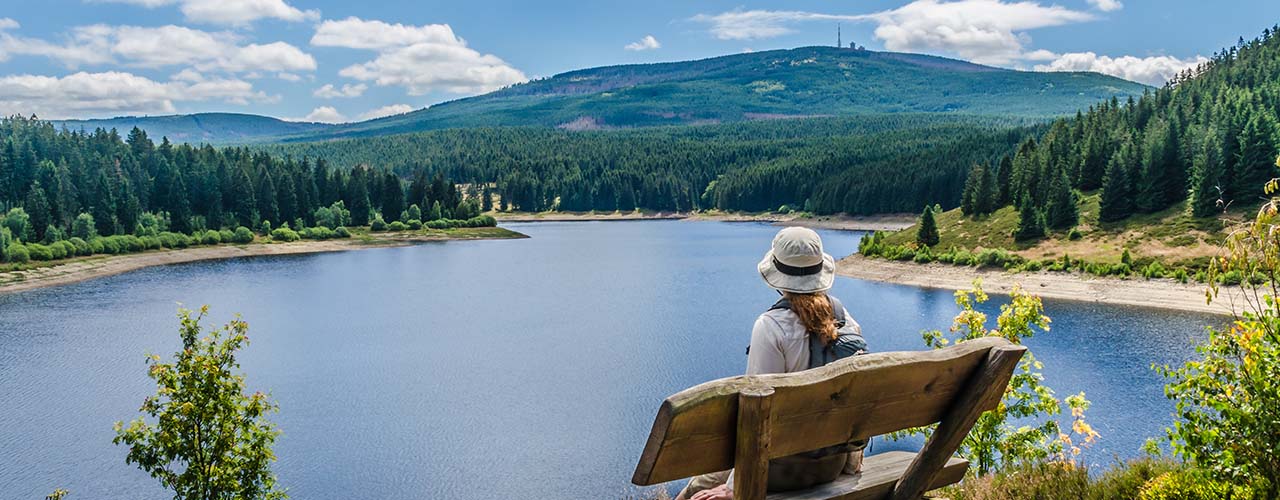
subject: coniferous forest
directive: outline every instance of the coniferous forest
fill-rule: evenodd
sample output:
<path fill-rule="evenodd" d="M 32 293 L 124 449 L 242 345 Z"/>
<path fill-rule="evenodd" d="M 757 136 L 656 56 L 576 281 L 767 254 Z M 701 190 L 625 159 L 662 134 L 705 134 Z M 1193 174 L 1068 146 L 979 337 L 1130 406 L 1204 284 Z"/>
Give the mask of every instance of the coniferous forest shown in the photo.
<path fill-rule="evenodd" d="M 1099 220 L 1112 223 L 1138 214 L 1153 213 L 1186 203 L 1192 216 L 1202 217 L 1220 214 L 1232 208 L 1255 207 L 1263 201 L 1265 183 L 1276 175 L 1275 164 L 1280 136 L 1280 35 L 1273 27 L 1257 38 L 1217 52 L 1211 60 L 1179 75 L 1163 87 L 1135 100 L 1101 102 L 1072 118 L 1055 121 L 1043 135 L 1023 140 L 1010 160 L 973 166 L 962 193 L 961 207 L 966 214 L 985 214 L 1010 204 L 1020 211 L 1019 237 L 1026 239 L 1042 236 L 1047 231 L 1070 228 L 1078 222 L 1075 200 L 1079 192 L 1100 190 Z"/>
<path fill-rule="evenodd" d="M 419 171 L 405 177 L 377 167 L 331 168 L 325 161 L 287 158 L 241 148 L 220 149 L 161 141 L 158 145 L 136 127 L 125 137 L 100 129 L 91 133 L 61 131 L 40 120 L 14 117 L 0 122 L 0 261 L 50 260 L 67 256 L 181 247 L 193 244 L 252 241 L 253 231 L 279 239 L 346 237 L 345 226 L 385 226 L 387 221 L 438 228 L 492 224 L 492 218 L 479 216 L 484 207 L 478 196 L 469 198 L 441 175 Z"/>

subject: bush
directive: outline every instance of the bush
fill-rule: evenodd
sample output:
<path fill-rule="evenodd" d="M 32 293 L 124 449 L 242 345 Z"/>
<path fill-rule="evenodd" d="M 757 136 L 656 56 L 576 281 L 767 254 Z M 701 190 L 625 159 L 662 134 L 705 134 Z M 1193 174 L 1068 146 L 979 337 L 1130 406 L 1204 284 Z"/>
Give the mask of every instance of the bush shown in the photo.
<path fill-rule="evenodd" d="M 106 253 L 105 245 L 102 238 L 96 238 L 89 241 L 90 249 L 93 254 L 102 254 Z"/>
<path fill-rule="evenodd" d="M 143 236 L 138 239 L 140 239 L 145 249 L 149 250 L 153 250 L 163 248 L 160 239 L 156 236 Z"/>
<path fill-rule="evenodd" d="M 414 230 L 419 230 L 423 228 L 423 222 L 417 219 L 411 219 L 406 222 L 409 229 Z"/>
<path fill-rule="evenodd" d="M 1082 239 L 1082 234 L 1077 228 L 1073 228 L 1068 231 L 1067 236 L 1068 239 L 1073 241 Z"/>
<path fill-rule="evenodd" d="M 62 249 L 63 258 L 69 257 L 73 257 L 79 255 L 77 246 L 73 243 L 67 240 L 63 240 L 56 243 L 55 245 L 61 247 Z"/>
<path fill-rule="evenodd" d="M 245 226 L 240 226 L 235 229 L 232 241 L 239 244 L 247 244 L 253 242 L 254 238 L 253 232 Z"/>
<path fill-rule="evenodd" d="M 1145 279 L 1162 278 L 1166 276 L 1166 269 L 1158 262 L 1153 261 L 1141 270 L 1141 274 Z"/>
<path fill-rule="evenodd" d="M 87 213 L 80 213 L 73 222 L 71 232 L 73 236 L 80 238 L 84 240 L 89 240 L 97 236 L 96 230 L 96 226 L 93 216 Z"/>
<path fill-rule="evenodd" d="M 44 246 L 49 249 L 48 250 L 52 260 L 58 260 L 66 258 L 68 255 L 66 248 L 59 244 L 62 242 L 55 242 Z"/>
<path fill-rule="evenodd" d="M 81 256 L 92 255 L 92 248 L 86 240 L 78 237 L 73 237 L 67 241 L 75 248 L 75 254 Z"/>
<path fill-rule="evenodd" d="M 304 239 L 322 240 L 334 238 L 336 236 L 336 232 L 326 227 L 305 228 L 298 234 Z"/>
<path fill-rule="evenodd" d="M 202 243 L 206 245 L 216 245 L 221 243 L 222 241 L 219 231 L 209 230 L 204 233 L 201 239 Z"/>
<path fill-rule="evenodd" d="M 125 235 L 121 237 L 123 244 L 122 246 L 125 252 L 133 253 L 145 250 L 145 247 L 142 242 L 137 236 L 131 235 Z"/>
<path fill-rule="evenodd" d="M 338 226 L 334 231 L 335 237 L 340 238 L 349 238 L 351 235 L 348 229 L 343 226 Z"/>
<path fill-rule="evenodd" d="M 408 226 L 400 221 L 394 221 L 387 225 L 387 230 L 396 232 L 408 230 Z"/>
<path fill-rule="evenodd" d="M 376 232 L 386 231 L 388 226 L 379 214 L 370 222 L 370 230 Z"/>
<path fill-rule="evenodd" d="M 1246 487 L 1235 486 L 1229 483 L 1214 480 L 1207 474 L 1201 471 L 1192 469 L 1184 469 L 1163 474 L 1148 482 L 1142 489 L 1137 498 L 1141 500 L 1209 500 L 1232 499 L 1248 499 L 1253 497 L 1252 491 Z"/>
<path fill-rule="evenodd" d="M 27 251 L 30 255 L 30 260 L 41 261 L 49 261 L 54 259 L 53 254 L 50 248 L 44 245 L 35 243 L 29 243 L 25 245 Z"/>
<path fill-rule="evenodd" d="M 271 232 L 271 237 L 273 241 L 291 242 L 298 241 L 300 238 L 299 234 L 291 229 L 286 225 L 276 229 Z"/>
<path fill-rule="evenodd" d="M 19 263 L 26 263 L 30 261 L 30 255 L 28 249 L 23 244 L 11 244 L 8 248 L 8 257 L 10 262 Z"/>
<path fill-rule="evenodd" d="M 218 231 L 219 235 L 220 241 L 224 243 L 230 243 L 235 241 L 235 234 L 232 230 L 226 229 L 222 229 Z"/>

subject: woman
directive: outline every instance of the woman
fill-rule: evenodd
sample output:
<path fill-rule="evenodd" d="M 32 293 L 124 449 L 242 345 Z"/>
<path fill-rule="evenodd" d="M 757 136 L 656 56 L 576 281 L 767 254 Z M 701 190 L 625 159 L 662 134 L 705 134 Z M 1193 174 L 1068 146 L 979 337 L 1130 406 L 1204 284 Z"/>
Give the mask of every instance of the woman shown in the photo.
<path fill-rule="evenodd" d="M 821 341 L 813 346 L 831 345 L 841 335 L 860 335 L 860 327 L 839 302 L 825 294 L 833 285 L 835 272 L 834 258 L 824 252 L 819 234 L 809 229 L 793 227 L 781 230 L 773 239 L 772 248 L 757 267 L 765 282 L 784 297 L 758 317 L 754 325 L 748 352 L 746 375 L 796 372 L 825 364 L 826 360 L 811 359 L 811 335 Z M 851 445 L 771 460 L 768 489 L 775 491 L 799 489 L 834 480 L 841 472 L 852 474 L 861 469 L 862 449 Z M 732 500 L 732 470 L 694 477 L 676 500 Z M 820 348 L 814 355 L 825 356 Z"/>

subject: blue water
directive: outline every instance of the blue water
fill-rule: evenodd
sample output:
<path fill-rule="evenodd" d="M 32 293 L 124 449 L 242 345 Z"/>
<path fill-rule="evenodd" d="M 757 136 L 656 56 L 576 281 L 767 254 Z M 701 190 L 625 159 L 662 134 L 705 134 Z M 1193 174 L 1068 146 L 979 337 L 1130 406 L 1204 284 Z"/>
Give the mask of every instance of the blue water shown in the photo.
<path fill-rule="evenodd" d="M 156 481 L 124 462 L 125 449 L 111 445 L 113 421 L 132 419 L 153 386 L 145 374 L 144 354 L 170 355 L 177 347 L 175 308 L 209 303 L 219 325 L 239 313 L 249 322 L 251 343 L 240 358 L 251 389 L 269 390 L 280 406 L 277 474 L 295 499 L 415 498 L 617 498 L 638 493 L 628 483 L 654 414 L 663 397 L 699 382 L 742 373 L 751 323 L 777 296 L 761 283 L 754 267 L 777 228 L 761 224 L 655 221 L 639 222 L 515 224 L 532 239 L 443 243 L 317 255 L 252 258 L 161 267 L 60 287 L 0 296 L 0 499 L 38 499 L 61 486 L 78 499 L 168 499 Z M 1168 425 L 1172 408 L 1161 392 L 1162 380 L 1148 365 L 1184 361 L 1213 316 L 1046 299 L 1054 329 L 1026 342 L 1045 365 L 1046 382 L 1063 395 L 1083 390 L 1094 403 L 1088 417 L 1103 436 L 1088 457 L 1101 464 L 1136 455 L 1142 442 Z M 921 349 L 920 329 L 947 327 L 956 311 L 950 292 L 840 278 L 834 290 L 859 322 L 874 351 Z M 855 252 L 859 233 L 823 231 L 829 252 L 838 256 Z M 994 316 L 1002 296 L 983 307 Z M 876 444 L 880 451 L 911 444 Z"/>

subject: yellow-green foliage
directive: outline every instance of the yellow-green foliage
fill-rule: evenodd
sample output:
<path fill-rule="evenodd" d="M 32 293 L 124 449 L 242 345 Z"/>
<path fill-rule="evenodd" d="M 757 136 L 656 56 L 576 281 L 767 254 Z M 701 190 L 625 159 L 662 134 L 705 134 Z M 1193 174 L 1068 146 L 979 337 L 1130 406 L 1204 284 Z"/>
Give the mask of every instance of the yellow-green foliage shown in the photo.
<path fill-rule="evenodd" d="M 1180 470 L 1163 474 L 1153 479 L 1145 485 L 1138 496 L 1139 500 L 1250 500 L 1256 497 L 1249 488 L 1235 486 L 1229 483 L 1214 480 L 1205 472 L 1197 470 Z"/>

